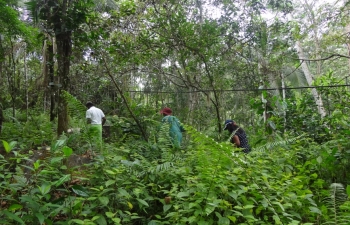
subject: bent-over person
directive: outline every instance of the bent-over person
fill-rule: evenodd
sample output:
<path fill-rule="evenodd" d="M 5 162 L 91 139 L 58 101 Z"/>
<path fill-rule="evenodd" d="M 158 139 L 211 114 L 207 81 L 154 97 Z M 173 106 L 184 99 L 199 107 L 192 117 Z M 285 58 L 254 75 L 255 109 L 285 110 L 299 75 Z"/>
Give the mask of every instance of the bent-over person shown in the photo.
<path fill-rule="evenodd" d="M 224 124 L 224 130 L 228 130 L 228 131 L 232 136 L 230 140 L 230 142 L 236 146 L 237 147 L 242 149 L 244 151 L 242 152 L 249 153 L 251 150 L 250 145 L 249 145 L 247 136 L 244 130 L 236 124 L 234 120 L 228 119 L 230 120 L 226 120 Z"/>

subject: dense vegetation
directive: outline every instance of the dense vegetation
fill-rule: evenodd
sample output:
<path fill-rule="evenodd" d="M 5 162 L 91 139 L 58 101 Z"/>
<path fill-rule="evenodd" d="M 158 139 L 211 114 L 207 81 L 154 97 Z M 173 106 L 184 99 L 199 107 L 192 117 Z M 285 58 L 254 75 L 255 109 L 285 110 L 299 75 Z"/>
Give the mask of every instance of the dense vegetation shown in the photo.
<path fill-rule="evenodd" d="M 0 0 L 0 126 L 0 212 L 1 224 L 150 224 L 228 224 L 348 224 L 350 220 L 350 89 L 348 85 L 349 72 L 349 1 L 318 1 L 196 0 L 184 1 L 158 0 L 154 1 L 32 0 L 23 2 Z M 107 114 L 103 151 L 93 151 L 85 120 L 85 103 L 91 100 Z M 186 129 L 182 149 L 172 148 L 167 125 L 161 125 L 159 111 L 164 106 L 171 107 Z M 232 118 L 248 133 L 252 152 L 244 154 L 227 141 L 230 135 L 222 130 L 223 120 Z"/>

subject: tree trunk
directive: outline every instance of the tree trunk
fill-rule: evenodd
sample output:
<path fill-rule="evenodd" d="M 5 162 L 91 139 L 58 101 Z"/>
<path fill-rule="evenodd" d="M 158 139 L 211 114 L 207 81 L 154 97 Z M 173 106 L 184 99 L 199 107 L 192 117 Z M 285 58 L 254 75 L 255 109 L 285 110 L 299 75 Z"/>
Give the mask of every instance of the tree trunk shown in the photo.
<path fill-rule="evenodd" d="M 24 58 L 24 68 L 25 84 L 25 90 L 26 106 L 26 119 L 28 122 L 28 113 L 29 109 L 28 108 L 29 104 L 28 87 L 29 87 L 28 82 L 27 65 L 26 57 L 27 58 L 26 52 L 27 50 L 26 45 L 25 43 Z"/>
<path fill-rule="evenodd" d="M 287 117 L 286 106 L 285 108 L 286 104 L 286 98 L 285 81 L 284 75 L 285 74 L 281 73 L 281 79 L 282 95 L 282 104 L 283 116 L 283 120 L 284 134 L 286 131 Z"/>
<path fill-rule="evenodd" d="M 58 121 L 57 134 L 59 135 L 63 133 L 63 132 L 67 132 L 68 126 L 68 114 L 67 103 L 61 94 L 61 91 L 64 90 L 69 92 L 68 88 L 69 86 L 69 77 L 70 59 L 72 47 L 71 44 L 71 32 L 66 31 L 56 35 L 57 51 L 58 72 L 59 84 L 57 84 L 59 89 L 58 93 L 59 97 L 58 104 Z"/>
<path fill-rule="evenodd" d="M 302 69 L 309 86 L 312 86 L 313 78 L 312 74 L 310 72 L 308 67 L 306 63 L 304 62 L 305 58 L 301 45 L 299 41 L 297 41 L 296 44 L 297 51 L 301 64 Z M 317 91 L 316 88 L 312 88 L 311 92 L 313 96 L 318 109 L 318 111 L 322 118 L 326 116 L 326 112 L 324 108 L 323 102 L 321 96 Z"/>
<path fill-rule="evenodd" d="M 56 111 L 55 110 L 56 103 L 55 98 L 56 87 L 54 86 L 55 82 L 54 75 L 54 52 L 53 48 L 54 44 L 52 41 L 51 43 L 47 45 L 48 54 L 47 61 L 47 65 L 49 76 L 50 84 L 51 82 L 50 89 L 50 121 L 53 121 L 57 115 Z"/>

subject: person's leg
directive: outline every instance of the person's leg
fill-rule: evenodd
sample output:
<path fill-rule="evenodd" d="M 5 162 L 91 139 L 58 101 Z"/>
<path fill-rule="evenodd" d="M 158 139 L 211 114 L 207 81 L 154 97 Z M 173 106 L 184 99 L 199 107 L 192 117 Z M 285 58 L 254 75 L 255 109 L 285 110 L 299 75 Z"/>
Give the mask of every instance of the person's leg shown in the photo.
<path fill-rule="evenodd" d="M 102 152 L 102 125 L 92 124 L 94 125 L 90 125 L 89 131 L 89 135 L 91 143 L 93 150 Z"/>

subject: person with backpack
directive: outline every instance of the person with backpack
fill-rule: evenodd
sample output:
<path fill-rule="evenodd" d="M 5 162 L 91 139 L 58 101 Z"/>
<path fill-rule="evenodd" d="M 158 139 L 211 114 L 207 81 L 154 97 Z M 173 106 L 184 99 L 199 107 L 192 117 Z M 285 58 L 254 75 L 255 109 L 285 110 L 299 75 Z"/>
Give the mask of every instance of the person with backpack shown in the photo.
<path fill-rule="evenodd" d="M 182 137 L 182 132 L 184 132 L 185 131 L 180 122 L 178 118 L 174 116 L 172 116 L 172 111 L 170 108 L 166 107 L 159 112 L 163 115 L 162 123 L 168 123 L 169 125 L 169 134 L 174 147 L 176 148 L 180 148 L 181 147 Z"/>
<path fill-rule="evenodd" d="M 238 148 L 244 149 L 243 150 L 243 152 L 248 153 L 252 150 L 251 149 L 249 145 L 247 136 L 244 130 L 235 123 L 235 121 L 229 119 L 225 121 L 224 126 L 224 130 L 228 130 L 228 131 L 231 135 L 230 142 L 236 146 Z"/>

